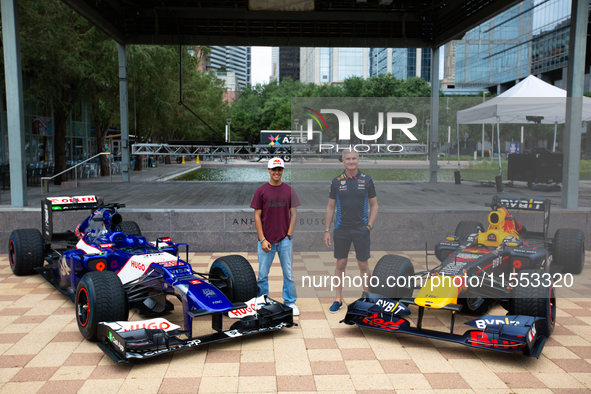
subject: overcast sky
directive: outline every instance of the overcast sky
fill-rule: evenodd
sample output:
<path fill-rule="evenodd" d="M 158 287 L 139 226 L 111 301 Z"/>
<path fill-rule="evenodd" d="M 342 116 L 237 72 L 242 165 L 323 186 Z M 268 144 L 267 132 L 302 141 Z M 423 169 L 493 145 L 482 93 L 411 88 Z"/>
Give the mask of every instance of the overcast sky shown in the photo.
<path fill-rule="evenodd" d="M 269 82 L 269 78 L 272 74 L 272 51 L 271 47 L 252 47 L 251 54 L 251 72 L 252 84 L 255 85 L 258 83 L 264 84 Z M 440 51 L 440 67 L 439 78 L 443 80 L 444 74 L 444 48 L 442 47 Z"/>
<path fill-rule="evenodd" d="M 271 47 L 252 47 L 251 52 L 251 73 L 252 85 L 256 85 L 258 83 L 264 84 L 269 82 L 269 78 L 272 74 L 272 62 L 271 55 L 272 51 Z"/>

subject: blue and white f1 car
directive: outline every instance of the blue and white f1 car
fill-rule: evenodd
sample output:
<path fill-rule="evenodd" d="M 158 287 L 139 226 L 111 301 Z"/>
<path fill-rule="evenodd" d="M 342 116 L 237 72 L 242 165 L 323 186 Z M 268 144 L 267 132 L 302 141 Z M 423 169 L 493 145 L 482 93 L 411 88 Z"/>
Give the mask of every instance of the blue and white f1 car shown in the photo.
<path fill-rule="evenodd" d="M 57 289 L 75 303 L 77 324 L 82 335 L 88 340 L 97 341 L 100 348 L 116 362 L 127 362 L 131 359 L 139 359 L 219 341 L 293 326 L 293 313 L 290 307 L 266 297 L 256 298 L 257 286 L 254 272 L 249 262 L 241 256 L 233 255 L 222 257 L 214 261 L 208 273 L 195 273 L 188 262 L 188 244 L 176 244 L 169 237 L 160 238 L 154 243 L 148 242 L 135 222 L 124 222 L 118 211 L 124 204 L 106 204 L 96 196 L 46 198 L 42 202 L 42 234 L 36 229 L 20 229 L 12 232 L 9 241 L 9 257 L 11 270 L 17 275 L 30 275 L 38 272 Z M 53 233 L 53 218 L 56 211 L 92 210 L 90 216 L 73 231 Z M 173 310 L 174 306 L 166 296 L 174 296 L 183 303 L 183 327 L 177 325 L 161 317 L 140 321 L 127 322 L 130 310 L 136 308 L 142 316 L 159 315 Z M 247 300 L 255 311 L 239 319 L 226 330 L 222 328 L 223 317 L 226 313 L 247 308 Z M 212 330 L 201 336 L 194 335 L 194 320 L 203 316 L 212 316 Z M 181 247 L 186 252 L 185 260 L 180 258 Z"/>

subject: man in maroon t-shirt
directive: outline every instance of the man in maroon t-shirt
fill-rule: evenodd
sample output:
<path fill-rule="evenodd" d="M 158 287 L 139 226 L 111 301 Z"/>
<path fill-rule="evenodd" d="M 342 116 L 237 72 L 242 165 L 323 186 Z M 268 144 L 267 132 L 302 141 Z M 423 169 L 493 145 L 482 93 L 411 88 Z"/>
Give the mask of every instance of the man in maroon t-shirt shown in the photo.
<path fill-rule="evenodd" d="M 296 222 L 297 214 L 297 207 L 300 203 L 294 189 L 281 181 L 284 169 L 284 161 L 279 158 L 274 158 L 268 161 L 268 171 L 270 175 L 270 181 L 257 189 L 250 206 L 255 209 L 255 223 L 259 241 L 258 246 L 259 273 L 257 282 L 258 286 L 258 296 L 269 295 L 268 276 L 275 254 L 278 253 L 283 273 L 283 296 L 285 304 L 291 307 L 295 316 L 300 314 L 295 302 L 297 298 L 296 286 L 292 270 L 293 256 L 292 237 Z"/>

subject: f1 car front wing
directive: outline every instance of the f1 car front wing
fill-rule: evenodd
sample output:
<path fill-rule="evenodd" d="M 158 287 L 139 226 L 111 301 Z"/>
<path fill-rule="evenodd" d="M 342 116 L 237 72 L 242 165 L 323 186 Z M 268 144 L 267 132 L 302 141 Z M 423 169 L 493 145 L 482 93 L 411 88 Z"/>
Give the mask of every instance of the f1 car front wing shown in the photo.
<path fill-rule="evenodd" d="M 117 322 L 102 322 L 98 324 L 98 347 L 117 363 L 127 362 L 131 359 L 142 359 L 180 350 L 243 336 L 278 330 L 296 325 L 293 321 L 293 309 L 281 303 L 276 302 L 261 307 L 254 316 L 247 316 L 237 321 L 226 332 L 219 329 L 215 333 L 192 338 L 189 331 L 175 330 L 167 331 L 161 328 L 144 328 L 126 331 L 122 328 L 117 329 Z M 220 314 L 214 314 L 214 322 L 217 320 L 215 316 Z"/>
<path fill-rule="evenodd" d="M 546 319 L 520 315 L 492 316 L 483 316 L 464 324 L 478 329 L 466 331 L 463 335 L 453 334 L 453 316 L 460 308 L 449 307 L 452 313 L 452 324 L 450 333 L 428 329 L 423 329 L 421 325 L 424 307 L 419 307 L 419 319 L 416 327 L 411 326 L 410 322 L 402 316 L 410 315 L 410 310 L 401 302 L 389 299 L 376 294 L 364 293 L 363 297 L 348 306 L 348 311 L 342 323 L 381 330 L 388 332 L 397 332 L 452 342 L 472 347 L 491 350 L 506 353 L 515 353 L 522 352 L 525 356 L 538 358 L 547 340 L 547 330 Z"/>

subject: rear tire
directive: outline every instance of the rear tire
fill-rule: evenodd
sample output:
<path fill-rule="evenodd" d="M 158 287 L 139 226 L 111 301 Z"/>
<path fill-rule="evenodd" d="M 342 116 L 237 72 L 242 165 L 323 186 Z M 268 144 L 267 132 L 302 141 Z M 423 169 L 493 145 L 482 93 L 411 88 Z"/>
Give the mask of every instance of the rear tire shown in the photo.
<path fill-rule="evenodd" d="M 93 341 L 97 341 L 97 331 L 99 322 L 112 321 L 127 321 L 129 312 L 127 298 L 124 288 L 117 274 L 111 271 L 94 271 L 86 274 L 82 277 L 77 290 L 75 303 L 76 309 L 76 319 L 80 333 L 88 340 Z"/>
<path fill-rule="evenodd" d="M 44 243 L 40 233 L 37 229 L 19 229 L 12 232 L 9 239 L 9 260 L 10 266 L 14 274 L 19 276 L 36 274 L 35 268 L 42 267 L 44 263 Z"/>
<path fill-rule="evenodd" d="M 371 291 L 391 299 L 398 299 L 412 296 L 413 289 L 401 288 L 396 286 L 388 287 L 388 278 L 391 277 L 395 278 L 397 284 L 398 282 L 398 277 L 404 277 L 408 278 L 414 274 L 414 268 L 411 262 L 408 258 L 396 255 L 385 255 L 378 261 L 371 277 L 376 277 L 379 283 L 376 287 L 372 286 Z M 391 278 L 389 284 L 393 284 Z M 405 280 L 406 284 L 408 285 L 408 280 Z"/>
<path fill-rule="evenodd" d="M 230 301 L 234 303 L 239 302 L 244 302 L 256 297 L 258 292 L 257 280 L 252 267 L 248 260 L 239 255 L 230 255 L 216 259 L 210 269 L 209 273 L 212 279 L 226 278 L 220 281 L 215 280 L 211 283 L 219 288 Z"/>
<path fill-rule="evenodd" d="M 554 241 L 554 246 L 552 254 L 553 258 L 553 264 L 562 265 L 565 273 L 580 274 L 584 268 L 585 258 L 585 236 L 582 230 L 576 229 L 558 229 L 555 234 Z"/>
<path fill-rule="evenodd" d="M 481 222 L 471 221 L 462 221 L 458 223 L 455 232 L 455 236 L 459 238 L 461 243 L 462 242 L 466 241 L 467 237 L 472 234 L 482 232 L 484 231 L 484 227 Z"/>
<path fill-rule="evenodd" d="M 509 301 L 509 315 L 522 315 L 545 318 L 547 323 L 547 336 L 549 337 L 555 328 L 556 318 L 556 297 L 554 287 L 533 286 L 530 282 L 527 286 L 519 286 L 513 289 L 512 297 Z M 531 274 L 536 273 L 543 274 L 542 270 L 521 270 L 519 274 L 527 273 Z"/>
<path fill-rule="evenodd" d="M 132 221 L 123 221 L 118 227 L 119 231 L 121 231 L 127 235 L 142 235 L 139 225 L 136 222 Z"/>

